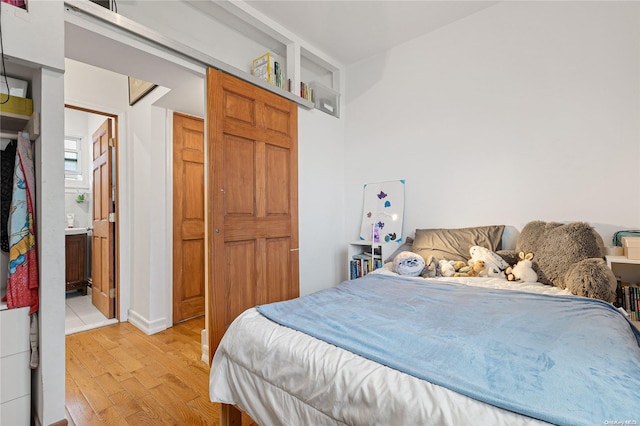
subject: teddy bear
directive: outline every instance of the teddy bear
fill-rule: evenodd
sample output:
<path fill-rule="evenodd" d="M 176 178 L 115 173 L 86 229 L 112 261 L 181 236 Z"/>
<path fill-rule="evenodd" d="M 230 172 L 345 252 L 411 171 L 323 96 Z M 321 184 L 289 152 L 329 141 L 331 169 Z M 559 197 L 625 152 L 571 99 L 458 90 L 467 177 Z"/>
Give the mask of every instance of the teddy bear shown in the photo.
<path fill-rule="evenodd" d="M 458 272 L 454 273 L 453 277 L 476 277 L 481 276 L 486 273 L 485 270 L 486 266 L 484 260 L 478 260 L 476 261 L 470 261 L 469 264 L 470 267 L 468 271 L 464 272 Z"/>
<path fill-rule="evenodd" d="M 569 290 L 574 295 L 600 299 L 611 303 L 615 301 L 615 294 L 617 283 L 616 277 L 606 263 L 604 244 L 601 237 L 592 226 L 583 222 L 559 223 L 555 222 L 533 221 L 526 224 L 518 237 L 515 250 L 497 251 L 499 255 L 510 264 L 517 263 L 519 252 L 530 253 L 535 253 L 535 257 L 532 261 L 532 267 L 538 276 L 538 282 Z"/>
<path fill-rule="evenodd" d="M 508 267 L 505 271 L 506 277 L 509 281 L 537 282 L 538 276 L 532 266 L 533 253 L 529 253 L 519 252 L 519 260 L 517 264 L 512 267 Z"/>
<path fill-rule="evenodd" d="M 460 271 L 464 268 L 468 268 L 470 269 L 469 265 L 466 262 L 458 260 L 459 261 L 453 261 L 453 266 L 455 271 L 458 272 L 462 272 L 464 271 Z"/>

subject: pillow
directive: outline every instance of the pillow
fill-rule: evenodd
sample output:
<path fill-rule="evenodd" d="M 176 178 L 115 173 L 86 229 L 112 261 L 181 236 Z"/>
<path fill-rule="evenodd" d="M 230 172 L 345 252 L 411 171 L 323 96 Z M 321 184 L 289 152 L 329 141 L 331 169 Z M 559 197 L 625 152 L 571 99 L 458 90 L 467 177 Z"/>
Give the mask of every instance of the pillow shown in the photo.
<path fill-rule="evenodd" d="M 414 239 L 412 251 L 422 256 L 426 260 L 431 254 L 438 259 L 469 261 L 470 257 L 469 249 L 473 246 L 479 246 L 484 247 L 492 251 L 498 251 L 501 247 L 501 240 L 505 225 L 494 225 L 489 226 L 449 229 L 416 229 Z"/>

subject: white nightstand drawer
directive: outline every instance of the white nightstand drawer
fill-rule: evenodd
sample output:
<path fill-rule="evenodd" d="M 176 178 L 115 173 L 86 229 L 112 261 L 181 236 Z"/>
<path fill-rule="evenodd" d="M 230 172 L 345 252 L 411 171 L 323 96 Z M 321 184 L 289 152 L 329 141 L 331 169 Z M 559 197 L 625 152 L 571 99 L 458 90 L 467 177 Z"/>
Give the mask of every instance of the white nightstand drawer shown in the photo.
<path fill-rule="evenodd" d="M 30 350 L 29 335 L 29 307 L 1 310 L 0 312 L 0 334 L 1 338 L 0 347 L 0 357 L 4 357 L 10 355 Z"/>
<path fill-rule="evenodd" d="M 0 388 L 0 403 L 4 403 L 21 397 L 30 393 L 31 377 L 31 372 L 29 367 L 30 355 L 30 351 L 8 356 L 0 359 L 0 373 L 2 377 Z M 11 423 L 0 422 L 2 425 Z"/>
<path fill-rule="evenodd" d="M 30 405 L 31 399 L 29 394 L 25 396 L 0 404 L 0 425 L 25 426 L 30 426 Z"/>

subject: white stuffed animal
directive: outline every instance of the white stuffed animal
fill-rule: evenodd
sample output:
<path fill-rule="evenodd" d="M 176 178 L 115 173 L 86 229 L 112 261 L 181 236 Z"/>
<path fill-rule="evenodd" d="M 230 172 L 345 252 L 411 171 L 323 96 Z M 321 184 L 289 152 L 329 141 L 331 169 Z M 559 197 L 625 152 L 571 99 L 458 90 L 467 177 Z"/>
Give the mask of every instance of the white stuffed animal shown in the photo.
<path fill-rule="evenodd" d="M 419 255 L 415 253 L 407 251 L 399 252 L 394 259 L 392 265 L 392 271 L 400 275 L 416 277 L 421 275 L 426 265 L 424 259 Z"/>
<path fill-rule="evenodd" d="M 441 259 L 440 261 L 439 259 L 439 268 L 441 276 L 446 277 L 451 277 L 456 272 L 454 266 L 454 261 L 450 260 Z"/>
<path fill-rule="evenodd" d="M 519 260 L 517 264 L 513 267 L 511 273 L 516 281 L 517 280 L 527 282 L 537 282 L 538 276 L 532 266 L 533 253 L 529 253 L 519 252 Z"/>
<path fill-rule="evenodd" d="M 509 267 L 509 264 L 496 253 L 484 247 L 478 246 L 472 246 L 470 249 L 470 253 L 471 257 L 470 262 L 473 262 L 481 260 L 485 262 L 485 269 L 480 276 L 497 277 L 505 278 L 504 270 Z"/>

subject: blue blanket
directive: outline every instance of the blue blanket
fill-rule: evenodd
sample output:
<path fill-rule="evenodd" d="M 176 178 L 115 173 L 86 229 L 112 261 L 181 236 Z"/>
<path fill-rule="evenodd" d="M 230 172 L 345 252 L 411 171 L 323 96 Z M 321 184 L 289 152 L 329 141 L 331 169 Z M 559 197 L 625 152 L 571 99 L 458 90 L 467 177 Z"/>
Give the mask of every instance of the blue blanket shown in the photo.
<path fill-rule="evenodd" d="M 259 306 L 258 311 L 275 322 L 303 332 L 382 364 L 487 403 L 548 422 L 560 424 L 591 425 L 619 421 L 640 421 L 640 334 L 618 310 L 608 303 L 583 297 L 539 295 L 525 292 L 479 288 L 439 281 L 418 282 L 401 278 L 371 274 L 360 279 L 346 282 L 336 287 L 288 301 Z"/>

